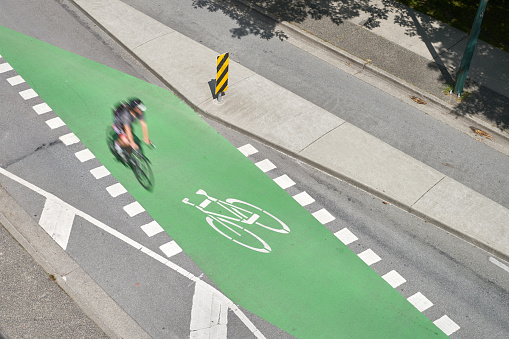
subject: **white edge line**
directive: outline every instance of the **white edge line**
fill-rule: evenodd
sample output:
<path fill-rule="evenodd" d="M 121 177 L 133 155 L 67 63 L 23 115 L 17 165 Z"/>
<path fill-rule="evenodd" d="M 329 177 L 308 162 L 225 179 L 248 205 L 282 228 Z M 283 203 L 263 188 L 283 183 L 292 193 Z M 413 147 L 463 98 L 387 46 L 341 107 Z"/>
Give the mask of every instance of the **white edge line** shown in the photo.
<path fill-rule="evenodd" d="M 153 258 L 184 276 L 195 282 L 201 279 L 191 273 L 160 255 L 154 252 L 128 237 L 87 214 L 68 204 L 52 194 L 43 190 L 36 186 L 13 174 L 0 167 L 0 173 L 47 198 L 55 199 L 60 203 L 68 208 L 77 215 L 83 218 L 101 229 Z M 204 282 L 207 287 L 223 298 L 224 303 L 228 305 L 231 310 L 238 316 L 257 338 L 264 339 L 265 337 L 247 317 L 230 299 L 210 285 Z"/>
<path fill-rule="evenodd" d="M 496 259 L 492 257 L 489 257 L 489 261 L 495 265 L 509 273 L 509 267 L 506 265 L 502 263 Z"/>

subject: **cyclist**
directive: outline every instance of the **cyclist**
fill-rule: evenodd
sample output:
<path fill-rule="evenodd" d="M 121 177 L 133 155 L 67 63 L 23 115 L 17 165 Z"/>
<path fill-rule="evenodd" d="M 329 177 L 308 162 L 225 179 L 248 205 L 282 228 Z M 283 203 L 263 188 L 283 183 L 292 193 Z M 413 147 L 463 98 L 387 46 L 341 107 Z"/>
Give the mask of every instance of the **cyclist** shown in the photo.
<path fill-rule="evenodd" d="M 143 139 L 146 144 L 150 144 L 148 131 L 148 127 L 144 119 L 144 112 L 146 109 L 141 100 L 136 98 L 131 100 L 127 103 L 121 102 L 114 111 L 114 120 L 112 124 L 114 130 L 117 134 L 118 138 L 115 142 L 115 148 L 121 156 L 124 156 L 124 150 L 130 153 L 132 149 L 139 149 L 139 146 L 134 141 L 132 131 L 132 127 L 133 123 L 139 120 L 143 134 Z"/>

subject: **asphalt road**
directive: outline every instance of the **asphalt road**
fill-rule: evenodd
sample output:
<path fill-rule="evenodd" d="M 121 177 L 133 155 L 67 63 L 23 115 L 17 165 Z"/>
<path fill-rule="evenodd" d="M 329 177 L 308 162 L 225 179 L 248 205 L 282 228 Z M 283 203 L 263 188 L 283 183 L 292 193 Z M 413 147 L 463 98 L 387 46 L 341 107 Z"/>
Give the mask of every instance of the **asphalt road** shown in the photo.
<path fill-rule="evenodd" d="M 490 263 L 487 253 L 419 219 L 343 182 L 320 172 L 218 124 L 207 121 L 236 147 L 251 143 L 259 152 L 250 157 L 254 163 L 268 158 L 278 167 L 267 173 L 272 179 L 287 174 L 296 184 L 286 189 L 291 196 L 304 191 L 316 200 L 305 207 L 312 213 L 324 208 L 336 218 L 325 225 L 333 234 L 347 227 L 359 239 L 348 245 L 356 254 L 371 249 L 382 259 L 371 267 L 382 276 L 394 269 L 407 281 L 396 288 L 406 298 L 420 292 L 434 304 L 423 313 L 434 321 L 445 314 L 461 327 L 451 338 L 506 337 L 509 331 L 506 320 L 509 316 L 508 272 Z M 113 178 L 94 179 L 88 171 L 100 165 L 95 159 L 81 163 L 74 154 L 84 148 L 79 144 L 65 146 L 58 138 L 70 131 L 65 127 L 51 130 L 46 125 L 47 116 L 34 114 L 32 106 L 36 102 L 26 102 L 17 93 L 27 85 L 10 86 L 5 80 L 9 74 L 3 74 L 0 83 L 0 99 L 5 105 L 7 114 L 1 123 L 0 165 L 88 214 L 93 215 L 109 226 L 161 255 L 160 246 L 172 240 L 164 232 L 150 237 L 139 227 L 152 221 L 149 215 L 142 214 L 129 218 L 122 208 L 133 201 L 128 193 L 112 199 L 105 188 L 115 183 Z M 88 221 L 77 217 L 73 223 L 67 251 L 128 313 L 154 337 L 188 337 L 194 289 L 189 281 L 145 255 L 107 234 Z M 0 24 L 10 27 L 138 77 L 160 85 L 155 78 L 111 40 L 77 12 L 67 9 L 68 3 L 29 1 L 20 6 L 15 0 L 0 5 Z M 1 178 L 2 183 L 10 193 L 37 222 L 46 202 L 42 196 L 5 178 Z M 267 41 L 248 36 L 238 42 L 251 42 L 252 46 L 232 54 L 242 62 L 241 54 L 250 51 L 252 55 L 268 49 L 257 44 L 273 44 L 287 53 L 288 61 L 272 71 L 291 83 L 292 77 L 284 69 L 289 65 L 299 65 L 305 61 L 292 62 L 290 57 L 298 52 L 275 39 Z M 290 336 L 256 316 L 244 310 L 248 317 L 267 338 Z M 230 313 L 228 331 L 230 338 L 253 336 L 239 318 Z M 203 273 L 183 252 L 171 259 L 197 277 Z M 189 24 L 203 35 L 201 22 L 206 23 L 196 14 L 219 15 L 184 6 L 189 10 Z M 341 73 L 335 82 L 353 81 L 352 88 L 370 89 Z M 207 28 L 211 34 L 201 38 L 206 43 L 222 35 L 209 30 L 216 26 L 209 23 Z M 388 106 L 377 104 L 389 110 L 402 104 L 385 97 Z M 303 79 L 294 75 L 293 82 L 302 85 Z M 351 97 L 353 108 L 367 103 L 354 103 Z M 185 19 L 185 13 L 171 17 Z M 21 15 L 27 20 L 16 20 Z M 213 17 L 214 22 L 224 20 Z M 411 110 L 402 106 L 401 111 Z M 167 15 L 178 11 L 170 10 Z"/>

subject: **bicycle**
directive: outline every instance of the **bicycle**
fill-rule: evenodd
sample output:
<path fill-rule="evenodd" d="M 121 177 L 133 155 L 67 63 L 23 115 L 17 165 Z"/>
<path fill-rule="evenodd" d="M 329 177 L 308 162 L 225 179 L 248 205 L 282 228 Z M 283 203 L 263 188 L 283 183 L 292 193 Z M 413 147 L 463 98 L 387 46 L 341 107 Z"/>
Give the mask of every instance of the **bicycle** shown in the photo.
<path fill-rule="evenodd" d="M 124 151 L 123 153 L 125 156 L 120 155 L 115 147 L 116 133 L 112 130 L 113 133 L 109 132 L 108 143 L 110 150 L 120 162 L 130 167 L 139 182 L 145 189 L 150 190 L 153 186 L 154 180 L 153 173 L 150 166 L 150 162 L 143 154 L 140 150 L 142 149 L 137 150 L 132 147 L 131 152 Z M 150 146 L 154 148 L 156 147 L 151 141 Z"/>
<path fill-rule="evenodd" d="M 207 214 L 206 219 L 207 223 L 217 232 L 228 239 L 240 245 L 255 251 L 263 253 L 270 253 L 272 250 L 268 243 L 252 231 L 246 228 L 242 225 L 256 225 L 271 231 L 279 233 L 286 234 L 290 232 L 290 228 L 278 218 L 266 211 L 258 207 L 243 201 L 236 199 L 229 198 L 224 201 L 209 196 L 203 189 L 199 189 L 196 194 L 206 196 L 205 200 L 198 205 L 189 202 L 189 198 L 184 198 L 181 202 L 195 207 L 202 212 Z M 215 203 L 222 209 L 228 211 L 230 215 L 215 212 L 204 209 L 210 207 L 211 203 Z M 258 213 L 252 212 L 253 208 Z M 246 234 L 248 237 L 241 238 Z M 242 204 L 244 207 L 237 206 Z"/>

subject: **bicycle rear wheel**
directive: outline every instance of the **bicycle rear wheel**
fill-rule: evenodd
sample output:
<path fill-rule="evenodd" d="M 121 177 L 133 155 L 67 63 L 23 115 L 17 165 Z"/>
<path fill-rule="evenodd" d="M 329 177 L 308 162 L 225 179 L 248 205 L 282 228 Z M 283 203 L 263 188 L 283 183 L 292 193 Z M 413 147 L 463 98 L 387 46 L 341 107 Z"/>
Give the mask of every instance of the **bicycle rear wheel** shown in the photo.
<path fill-rule="evenodd" d="M 146 158 L 137 152 L 133 152 L 131 155 L 134 163 L 132 165 L 134 174 L 139 182 L 145 189 L 150 190 L 153 186 L 154 179 L 153 178 L 153 174 L 149 164 Z"/>

